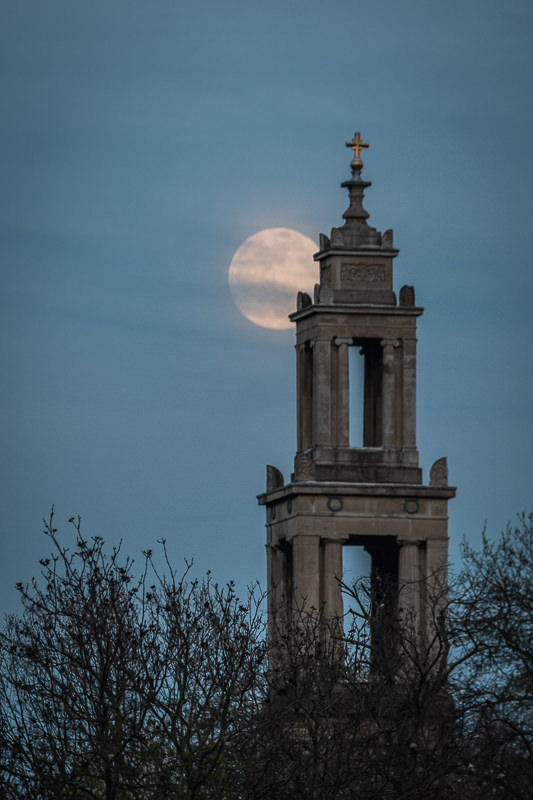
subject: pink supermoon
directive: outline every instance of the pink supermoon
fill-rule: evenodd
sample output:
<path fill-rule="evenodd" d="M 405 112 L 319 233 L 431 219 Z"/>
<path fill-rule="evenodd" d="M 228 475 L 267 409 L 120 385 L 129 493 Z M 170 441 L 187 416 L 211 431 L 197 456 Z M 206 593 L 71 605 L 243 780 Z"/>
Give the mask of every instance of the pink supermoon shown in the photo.
<path fill-rule="evenodd" d="M 292 324 L 288 319 L 288 315 L 296 310 L 296 296 L 298 291 L 305 291 L 313 295 L 314 284 L 318 282 L 318 266 L 313 260 L 313 255 L 318 249 L 316 243 L 308 237 L 294 230 L 283 228 L 272 228 L 262 230 L 246 239 L 233 256 L 229 270 L 228 280 L 234 301 L 243 315 L 252 322 L 262 327 L 279 330 L 291 328 Z"/>

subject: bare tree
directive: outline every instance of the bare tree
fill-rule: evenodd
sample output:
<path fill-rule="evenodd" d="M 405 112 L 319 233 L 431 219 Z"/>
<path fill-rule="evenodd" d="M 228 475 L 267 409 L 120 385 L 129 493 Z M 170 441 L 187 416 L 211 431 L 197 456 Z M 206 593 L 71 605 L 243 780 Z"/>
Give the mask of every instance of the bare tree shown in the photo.
<path fill-rule="evenodd" d="M 220 588 L 208 576 L 203 582 L 190 579 L 188 573 L 178 579 L 174 570 L 164 578 L 153 567 L 151 553 L 146 552 L 141 577 L 134 579 L 132 559 L 122 557 L 118 547 L 107 556 L 102 538 L 84 539 L 78 518 L 71 520 L 75 530 L 74 550 L 60 544 L 52 515 L 44 530 L 55 548 L 51 557 L 41 561 L 41 579 L 19 588 L 24 609 L 22 616 L 10 616 L 0 639 L 0 733 L 2 749 L 2 793 L 8 798 L 102 798 L 106 800 L 207 797 L 227 773 L 231 738 L 246 731 L 246 720 L 252 716 L 266 661 L 260 598 L 251 593 L 242 603 L 231 585 Z"/>
<path fill-rule="evenodd" d="M 167 558 L 167 570 L 151 588 L 150 600 L 157 616 L 158 644 L 158 666 L 153 687 L 152 724 L 151 736 L 160 750 L 159 765 L 159 780 L 164 796 L 194 798 L 231 796 L 239 779 L 240 767 L 233 756 L 243 740 L 250 736 L 266 693 L 267 646 L 260 591 L 251 591 L 243 604 L 236 595 L 233 583 L 221 587 L 212 581 L 210 573 L 203 582 L 178 578 Z"/>
<path fill-rule="evenodd" d="M 507 798 L 530 798 L 533 777 L 533 513 L 521 513 L 514 526 L 509 524 L 498 540 L 493 541 L 484 534 L 481 549 L 477 551 L 463 542 L 463 569 L 457 581 L 452 603 L 451 630 L 456 650 L 469 652 L 455 681 L 455 698 L 464 715 L 471 755 L 472 781 L 480 795 Z"/>
<path fill-rule="evenodd" d="M 345 631 L 340 619 L 327 620 L 322 609 L 308 613 L 302 609 L 273 629 L 268 643 L 258 588 L 239 601 L 232 583 L 220 587 L 209 574 L 201 581 L 194 579 L 189 565 L 180 575 L 166 559 L 163 569 L 157 568 L 151 552 L 145 552 L 140 573 L 134 578 L 134 563 L 116 548 L 107 555 L 101 538 L 84 539 L 78 519 L 72 519 L 74 536 L 72 550 L 60 542 L 52 516 L 44 529 L 54 549 L 51 558 L 41 561 L 41 575 L 28 586 L 19 585 L 23 614 L 9 617 L 0 638 L 0 790 L 8 800 L 212 800 L 425 800 L 524 799 L 530 795 L 532 757 L 532 667 L 531 595 L 533 518 L 525 515 L 495 543 L 485 537 L 480 552 L 464 546 L 464 569 L 449 593 L 440 576 L 433 576 L 424 588 L 425 605 L 416 618 L 395 602 L 380 601 L 398 594 L 397 589 L 362 580 L 345 587 L 352 622 Z"/>
<path fill-rule="evenodd" d="M 270 706 L 263 711 L 272 721 L 258 749 L 277 767 L 265 797 L 347 800 L 354 797 L 364 800 L 404 799 L 435 800 L 462 795 L 454 792 L 460 775 L 464 775 L 464 750 L 461 727 L 449 691 L 446 660 L 449 647 L 447 626 L 442 623 L 442 597 L 428 595 L 427 617 L 435 615 L 432 637 L 420 637 L 418 622 L 405 616 L 400 620 L 398 607 L 384 615 L 369 581 L 360 581 L 344 588 L 354 612 L 346 634 L 336 620 L 327 620 L 319 613 L 299 611 L 290 624 L 281 625 L 276 635 L 274 668 L 270 676 L 271 685 Z"/>

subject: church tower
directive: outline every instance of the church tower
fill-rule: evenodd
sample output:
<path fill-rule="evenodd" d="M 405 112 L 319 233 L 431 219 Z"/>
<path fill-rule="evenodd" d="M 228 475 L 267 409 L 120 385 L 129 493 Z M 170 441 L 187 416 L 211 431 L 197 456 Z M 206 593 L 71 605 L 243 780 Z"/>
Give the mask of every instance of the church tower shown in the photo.
<path fill-rule="evenodd" d="M 393 289 L 393 259 L 399 254 L 393 245 L 392 229 L 381 233 L 367 223 L 369 215 L 363 207 L 364 190 L 372 184 L 362 178 L 361 149 L 367 147 L 357 132 L 347 146 L 352 148 L 351 177 L 341 185 L 348 190 L 349 202 L 342 227 L 332 229 L 330 237 L 320 234 L 320 251 L 313 257 L 320 263 L 320 283 L 315 286 L 314 297 L 299 291 L 296 310 L 290 317 L 296 324 L 297 380 L 297 450 L 289 483 L 275 467 L 267 467 L 267 490 L 257 498 L 266 511 L 269 605 L 269 618 L 315 609 L 330 618 L 342 617 L 343 548 L 362 545 L 372 558 L 371 576 L 384 575 L 422 628 L 426 625 L 424 608 L 431 581 L 446 568 L 448 551 L 447 504 L 457 491 L 448 485 L 446 458 L 440 458 L 431 467 L 428 484 L 424 485 L 416 440 L 416 326 L 423 309 L 416 305 L 413 286 L 402 286 L 397 297 Z M 351 409 L 356 371 L 363 385 L 358 413 Z"/>

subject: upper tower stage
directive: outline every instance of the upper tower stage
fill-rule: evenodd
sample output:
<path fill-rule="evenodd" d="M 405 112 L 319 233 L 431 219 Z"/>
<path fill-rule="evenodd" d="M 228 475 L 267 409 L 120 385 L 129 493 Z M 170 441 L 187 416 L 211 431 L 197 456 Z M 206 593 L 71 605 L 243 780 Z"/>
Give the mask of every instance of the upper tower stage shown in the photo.
<path fill-rule="evenodd" d="M 359 152 L 364 145 L 357 133 L 353 141 L 346 144 L 354 149 L 351 178 L 341 185 L 348 189 L 350 204 L 344 214 L 345 224 L 332 230 L 330 237 L 320 234 L 320 250 L 314 257 L 320 264 L 320 283 L 315 286 L 314 299 L 302 292 L 298 293 L 297 310 L 290 318 L 296 323 L 298 374 L 298 445 L 293 479 L 308 478 L 356 482 L 422 483 L 416 444 L 416 321 L 424 309 L 415 306 L 414 289 L 406 285 L 399 292 L 399 306 L 393 287 L 393 260 L 399 252 L 393 248 L 392 230 L 381 233 L 367 223 L 369 214 L 363 207 L 364 190 L 372 184 L 362 179 Z M 362 421 L 350 419 L 349 398 L 349 372 L 350 348 L 356 348 L 364 359 L 364 408 Z M 350 428 L 363 427 L 362 447 L 350 447 Z"/>

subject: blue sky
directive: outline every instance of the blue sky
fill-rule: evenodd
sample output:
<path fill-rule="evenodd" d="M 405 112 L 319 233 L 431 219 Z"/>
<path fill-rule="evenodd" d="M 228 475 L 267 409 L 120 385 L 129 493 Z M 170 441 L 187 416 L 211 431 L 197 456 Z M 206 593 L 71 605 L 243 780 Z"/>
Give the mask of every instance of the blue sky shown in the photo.
<path fill-rule="evenodd" d="M 533 6 L 524 0 L 366 2 L 161 0 L 3 1 L 0 7 L 0 218 L 2 354 L 2 545 L 0 607 L 11 610 L 16 601 L 13 583 L 35 575 L 38 558 L 49 550 L 40 522 L 54 503 L 59 524 L 80 513 L 86 533 L 102 535 L 134 556 L 165 536 L 173 561 L 194 557 L 198 572 L 211 568 L 219 580 L 264 580 L 264 520 L 254 496 L 263 490 L 266 462 L 289 474 L 295 447 L 295 381 L 293 331 L 273 332 L 251 325 L 234 306 L 226 280 L 232 254 L 247 237 L 266 227 L 291 227 L 313 238 L 341 222 L 351 153 L 343 144 L 357 129 L 372 146 L 365 153 L 365 177 L 373 182 L 365 201 L 374 227 L 395 230 L 395 285 L 415 284 L 417 303 L 426 307 L 419 328 L 418 442 L 426 481 L 431 463 L 444 454 L 459 495 L 450 505 L 451 556 L 456 560 L 462 534 L 477 542 L 485 520 L 494 536 L 520 509 L 532 507 L 532 150 Z"/>

